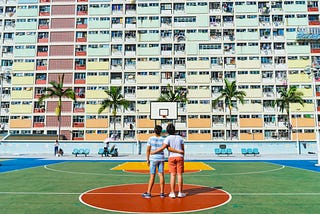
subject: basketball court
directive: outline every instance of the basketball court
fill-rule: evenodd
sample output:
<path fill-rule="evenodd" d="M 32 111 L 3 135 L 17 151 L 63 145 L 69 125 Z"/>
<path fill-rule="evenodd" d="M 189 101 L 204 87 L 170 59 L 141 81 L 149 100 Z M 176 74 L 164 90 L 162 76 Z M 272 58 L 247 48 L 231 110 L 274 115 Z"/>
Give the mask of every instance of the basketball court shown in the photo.
<path fill-rule="evenodd" d="M 123 185 L 111 186 L 94 189 L 84 193 L 78 198 L 82 203 L 94 208 L 103 210 L 133 213 L 178 213 L 193 212 L 203 210 L 212 209 L 227 203 L 231 200 L 231 195 L 223 190 L 209 187 L 187 184 L 184 185 L 184 192 L 186 192 L 187 196 L 183 198 L 177 198 L 173 199 L 168 197 L 160 198 L 159 193 L 159 185 L 154 185 L 152 198 L 148 199 L 142 198 L 141 195 L 145 190 L 148 184 L 125 184 Z M 169 185 L 166 185 L 165 189 L 170 189 Z"/>

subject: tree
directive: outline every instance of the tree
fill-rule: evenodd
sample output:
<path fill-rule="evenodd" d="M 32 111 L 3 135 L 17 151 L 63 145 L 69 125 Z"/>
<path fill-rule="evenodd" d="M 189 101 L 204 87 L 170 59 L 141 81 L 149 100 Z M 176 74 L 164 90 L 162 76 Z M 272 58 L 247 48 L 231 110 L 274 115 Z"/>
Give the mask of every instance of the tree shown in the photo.
<path fill-rule="evenodd" d="M 66 88 L 66 89 L 63 87 L 64 83 L 64 75 L 63 73 L 61 77 L 59 74 L 58 78 L 58 82 L 54 81 L 50 81 L 49 83 L 51 86 L 44 89 L 44 94 L 41 95 L 38 100 L 40 104 L 46 99 L 51 98 L 57 97 L 58 98 L 58 102 L 56 107 L 55 112 L 57 116 L 58 120 L 58 140 L 60 139 L 61 131 L 61 119 L 62 103 L 62 99 L 63 97 L 71 99 L 75 101 L 76 99 L 76 94 L 72 88 Z"/>
<path fill-rule="evenodd" d="M 111 86 L 110 89 L 104 91 L 108 96 L 107 98 L 103 100 L 101 106 L 98 110 L 98 114 L 101 114 L 105 109 L 109 107 L 112 109 L 112 113 L 114 120 L 114 133 L 112 134 L 116 134 L 116 122 L 115 124 L 117 114 L 117 110 L 122 107 L 126 110 L 129 106 L 129 101 L 125 99 L 124 98 L 121 93 L 121 88 L 119 87 Z"/>
<path fill-rule="evenodd" d="M 187 90 L 180 86 L 174 89 L 170 84 L 168 84 L 165 91 L 162 91 L 160 96 L 158 99 L 158 101 L 163 102 L 181 102 L 185 103 L 187 100 Z"/>
<path fill-rule="evenodd" d="M 285 87 L 281 88 L 279 92 L 280 96 L 281 97 L 275 100 L 273 105 L 278 107 L 282 113 L 285 111 L 286 111 L 287 117 L 287 121 L 286 119 L 288 131 L 288 139 L 291 139 L 291 128 L 292 128 L 290 116 L 290 103 L 298 103 L 303 106 L 304 106 L 304 101 L 302 97 L 303 97 L 303 92 L 299 91 L 296 90 L 298 89 L 294 86 L 289 86 L 291 87 Z"/>
<path fill-rule="evenodd" d="M 230 83 L 228 80 L 229 79 L 224 79 L 225 85 L 225 86 L 221 91 L 221 92 L 220 96 L 216 98 L 213 102 L 213 106 L 215 107 L 218 103 L 220 99 L 224 99 L 225 106 L 228 107 L 230 116 L 230 138 L 232 141 L 232 109 L 233 105 L 232 101 L 234 100 L 238 101 L 239 100 L 242 105 L 244 102 L 244 98 L 246 95 L 247 94 L 243 91 L 241 91 L 237 90 L 236 81 L 234 81 Z"/>

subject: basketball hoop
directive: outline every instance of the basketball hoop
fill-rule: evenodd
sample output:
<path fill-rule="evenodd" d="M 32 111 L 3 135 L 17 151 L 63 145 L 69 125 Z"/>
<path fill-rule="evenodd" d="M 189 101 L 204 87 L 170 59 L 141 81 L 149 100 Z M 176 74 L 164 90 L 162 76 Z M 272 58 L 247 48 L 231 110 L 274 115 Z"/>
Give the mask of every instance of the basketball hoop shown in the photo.
<path fill-rule="evenodd" d="M 161 115 L 162 117 L 162 119 L 166 119 L 167 117 L 167 115 Z"/>

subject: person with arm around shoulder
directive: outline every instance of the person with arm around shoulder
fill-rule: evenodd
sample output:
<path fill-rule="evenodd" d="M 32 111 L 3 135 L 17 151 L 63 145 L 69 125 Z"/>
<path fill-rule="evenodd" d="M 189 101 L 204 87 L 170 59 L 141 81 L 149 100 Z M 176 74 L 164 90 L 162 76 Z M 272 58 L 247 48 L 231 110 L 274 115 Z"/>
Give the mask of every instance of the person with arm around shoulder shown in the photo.
<path fill-rule="evenodd" d="M 183 184 L 184 162 L 184 142 L 183 138 L 179 135 L 176 135 L 176 133 L 175 126 L 172 124 L 168 124 L 167 128 L 166 129 L 169 135 L 170 136 L 166 137 L 161 148 L 152 152 L 157 152 L 161 151 L 166 148 L 168 149 L 169 153 L 168 161 L 170 176 L 170 188 L 171 190 L 169 196 L 171 198 L 175 198 L 176 196 L 175 191 L 176 179 L 177 176 L 178 180 L 178 195 L 176 195 L 180 198 L 185 197 L 186 195 L 183 191 Z"/>
<path fill-rule="evenodd" d="M 164 188 L 165 183 L 164 176 L 164 163 L 165 159 L 164 156 L 164 152 L 163 150 L 156 153 L 151 154 L 151 150 L 156 150 L 162 147 L 164 139 L 161 137 L 162 127 L 158 125 L 154 128 L 155 135 L 149 138 L 147 142 L 147 148 L 146 153 L 147 163 L 150 169 L 150 177 L 149 179 L 147 192 L 143 193 L 142 196 L 144 198 L 151 198 L 151 194 L 152 188 L 154 184 L 156 171 L 158 170 L 159 181 L 160 185 L 160 197 L 163 198 L 165 197 Z"/>

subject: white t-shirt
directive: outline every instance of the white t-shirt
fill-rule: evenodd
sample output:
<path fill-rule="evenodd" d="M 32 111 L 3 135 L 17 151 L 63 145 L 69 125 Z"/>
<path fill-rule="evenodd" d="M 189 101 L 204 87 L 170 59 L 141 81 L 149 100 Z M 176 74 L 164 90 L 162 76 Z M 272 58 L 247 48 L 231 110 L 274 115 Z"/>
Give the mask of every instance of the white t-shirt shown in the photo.
<path fill-rule="evenodd" d="M 169 135 L 169 136 L 165 138 L 164 143 L 164 144 L 168 145 L 172 148 L 176 149 L 177 150 L 182 150 L 182 146 L 184 143 L 184 141 L 182 137 L 178 135 Z M 183 155 L 178 153 L 170 152 L 169 153 L 169 157 L 183 157 Z"/>

